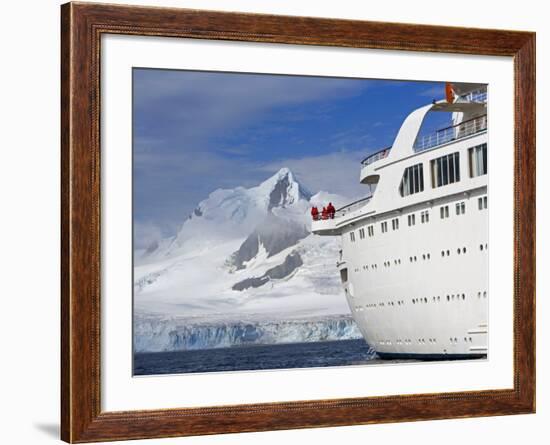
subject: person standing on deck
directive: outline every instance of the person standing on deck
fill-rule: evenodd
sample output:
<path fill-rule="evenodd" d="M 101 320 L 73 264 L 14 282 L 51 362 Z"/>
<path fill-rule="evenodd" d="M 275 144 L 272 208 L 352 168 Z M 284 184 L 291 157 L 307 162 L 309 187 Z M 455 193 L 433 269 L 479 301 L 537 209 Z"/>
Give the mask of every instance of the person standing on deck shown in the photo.
<path fill-rule="evenodd" d="M 311 215 L 313 220 L 318 220 L 319 218 L 319 212 L 317 207 L 315 206 L 313 206 L 311 210 Z"/>

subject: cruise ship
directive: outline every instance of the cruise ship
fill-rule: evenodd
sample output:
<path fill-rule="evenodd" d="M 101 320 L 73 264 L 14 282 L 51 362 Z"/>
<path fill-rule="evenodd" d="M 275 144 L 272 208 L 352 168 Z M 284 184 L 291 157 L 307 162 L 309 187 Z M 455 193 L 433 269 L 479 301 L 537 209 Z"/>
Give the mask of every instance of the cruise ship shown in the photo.
<path fill-rule="evenodd" d="M 315 219 L 312 223 L 312 233 L 323 236 L 341 236 L 342 248 L 336 264 L 351 312 L 365 340 L 382 359 L 408 358 L 426 360 L 463 359 L 486 357 L 488 352 L 488 218 L 487 175 L 487 85 L 447 83 L 441 93 L 443 98 L 414 110 L 403 122 L 392 145 L 369 156 L 360 163 L 360 182 L 372 190 L 368 197 L 344 206 L 331 215 Z M 431 133 L 425 133 L 422 125 L 429 113 L 449 113 L 449 126 Z"/>

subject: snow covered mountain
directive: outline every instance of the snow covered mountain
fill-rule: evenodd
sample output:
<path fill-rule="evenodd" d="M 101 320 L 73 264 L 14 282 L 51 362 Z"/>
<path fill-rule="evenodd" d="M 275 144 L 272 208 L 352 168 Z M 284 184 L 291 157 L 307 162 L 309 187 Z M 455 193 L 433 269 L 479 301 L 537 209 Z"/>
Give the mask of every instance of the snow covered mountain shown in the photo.
<path fill-rule="evenodd" d="M 256 187 L 214 191 L 194 209 L 175 237 L 155 243 L 135 259 L 134 276 L 135 343 L 138 350 L 168 350 L 201 347 L 217 347 L 247 343 L 266 343 L 294 341 L 314 341 L 319 339 L 358 338 L 359 334 L 351 320 L 335 266 L 339 245 L 338 239 L 311 235 L 309 211 L 312 205 L 326 205 L 330 199 L 337 207 L 347 199 L 324 192 L 313 195 L 299 183 L 289 169 L 284 168 Z M 249 342 L 242 336 L 251 329 L 255 333 Z M 202 340 L 189 340 L 193 328 Z M 278 330 L 273 326 L 285 326 Z"/>

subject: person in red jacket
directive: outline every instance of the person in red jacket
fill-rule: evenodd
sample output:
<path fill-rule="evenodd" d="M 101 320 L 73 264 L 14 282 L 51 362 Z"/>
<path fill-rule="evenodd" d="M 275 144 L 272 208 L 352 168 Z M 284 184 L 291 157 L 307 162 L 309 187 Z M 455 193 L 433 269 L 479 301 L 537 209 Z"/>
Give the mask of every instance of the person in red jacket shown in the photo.
<path fill-rule="evenodd" d="M 327 208 L 327 210 L 329 218 L 333 219 L 334 218 L 336 209 L 335 208 L 330 201 Z"/>
<path fill-rule="evenodd" d="M 311 210 L 311 215 L 313 220 L 318 220 L 319 218 L 319 212 L 317 207 L 315 206 L 313 206 Z"/>
<path fill-rule="evenodd" d="M 323 207 L 322 212 L 322 219 L 325 220 L 328 218 L 328 212 L 326 207 Z"/>

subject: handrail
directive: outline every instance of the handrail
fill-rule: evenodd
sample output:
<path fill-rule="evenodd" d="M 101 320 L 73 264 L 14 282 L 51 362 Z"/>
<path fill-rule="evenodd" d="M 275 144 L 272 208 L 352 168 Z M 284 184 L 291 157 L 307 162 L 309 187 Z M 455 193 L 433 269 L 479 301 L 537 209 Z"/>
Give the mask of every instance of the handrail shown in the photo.
<path fill-rule="evenodd" d="M 372 197 L 372 195 L 369 195 L 369 196 L 359 199 L 342 207 L 336 210 L 336 213 L 342 212 L 346 210 L 351 207 L 356 206 L 356 204 L 358 204 L 364 201 L 370 200 Z"/>
<path fill-rule="evenodd" d="M 459 96 L 459 99 L 462 100 L 469 102 L 482 103 L 486 103 L 487 101 L 487 92 L 488 91 L 482 89 L 478 90 L 472 91 L 463 95 Z"/>
<path fill-rule="evenodd" d="M 361 161 L 361 164 L 364 166 L 368 165 L 380 159 L 386 158 L 392 148 L 393 147 L 389 146 L 374 153 L 368 156 Z"/>
<path fill-rule="evenodd" d="M 324 218 L 320 212 L 316 217 L 313 218 L 314 221 L 329 220 L 335 219 L 343 216 L 351 212 L 360 208 L 369 201 L 372 197 L 372 195 L 365 197 L 337 209 L 332 216 L 327 214 Z"/>
<path fill-rule="evenodd" d="M 417 152 L 431 148 L 478 133 L 487 129 L 487 115 L 482 115 L 460 123 L 440 129 L 433 133 L 417 138 L 414 144 L 414 148 Z"/>

